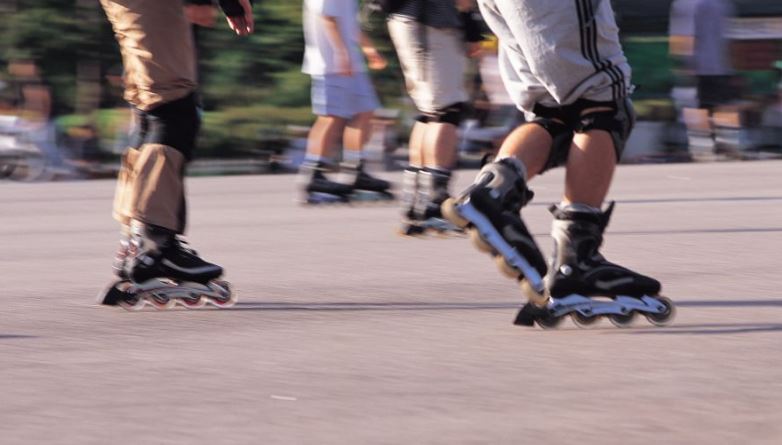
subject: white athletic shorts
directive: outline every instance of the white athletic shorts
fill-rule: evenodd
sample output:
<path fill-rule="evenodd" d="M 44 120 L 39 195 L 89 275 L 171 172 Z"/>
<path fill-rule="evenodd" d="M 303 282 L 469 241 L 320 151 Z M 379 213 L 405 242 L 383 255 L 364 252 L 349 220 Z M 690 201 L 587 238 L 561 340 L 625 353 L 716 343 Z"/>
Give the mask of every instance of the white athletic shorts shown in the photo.
<path fill-rule="evenodd" d="M 630 82 L 631 70 L 621 48 L 613 10 L 609 0 L 578 0 L 566 1 L 544 0 L 477 0 L 486 23 L 499 38 L 500 45 L 499 64 L 504 84 L 517 107 L 530 114 L 535 104 L 551 107 L 571 104 L 580 98 L 603 102 L 620 100 L 628 95 L 632 87 Z"/>

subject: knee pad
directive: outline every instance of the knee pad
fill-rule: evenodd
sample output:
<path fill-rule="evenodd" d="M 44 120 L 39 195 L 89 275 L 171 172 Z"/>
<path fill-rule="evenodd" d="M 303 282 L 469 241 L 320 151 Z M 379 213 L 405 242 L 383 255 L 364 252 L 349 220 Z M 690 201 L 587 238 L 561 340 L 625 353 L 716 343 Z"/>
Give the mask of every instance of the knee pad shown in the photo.
<path fill-rule="evenodd" d="M 131 125 L 128 136 L 128 146 L 133 149 L 138 149 L 143 145 L 148 132 L 148 120 L 147 113 L 135 107 L 132 110 Z"/>
<path fill-rule="evenodd" d="M 200 119 L 195 92 L 183 98 L 163 104 L 145 113 L 146 117 L 146 133 L 144 139 L 144 144 L 159 144 L 173 148 L 181 153 L 187 161 L 191 160 L 195 146 L 196 139 L 200 125 Z"/>
<path fill-rule="evenodd" d="M 418 122 L 426 124 L 427 123 L 430 121 L 430 117 L 428 115 L 424 114 L 420 114 L 415 117 L 415 121 Z"/>
<path fill-rule="evenodd" d="M 447 106 L 437 110 L 435 112 L 427 114 L 428 122 L 448 123 L 455 126 L 459 126 L 469 110 L 469 106 L 463 102 L 459 102 Z"/>
<path fill-rule="evenodd" d="M 635 123 L 635 113 L 631 101 L 625 98 L 613 105 L 613 110 L 604 110 L 591 112 L 587 109 L 581 116 L 575 132 L 584 133 L 593 130 L 602 130 L 608 132 L 613 140 L 617 162 L 620 161 L 623 150 Z"/>
<path fill-rule="evenodd" d="M 530 122 L 541 127 L 547 131 L 552 139 L 550 154 L 543 171 L 566 164 L 567 159 L 574 135 L 572 128 L 559 119 L 550 117 L 539 117 Z"/>

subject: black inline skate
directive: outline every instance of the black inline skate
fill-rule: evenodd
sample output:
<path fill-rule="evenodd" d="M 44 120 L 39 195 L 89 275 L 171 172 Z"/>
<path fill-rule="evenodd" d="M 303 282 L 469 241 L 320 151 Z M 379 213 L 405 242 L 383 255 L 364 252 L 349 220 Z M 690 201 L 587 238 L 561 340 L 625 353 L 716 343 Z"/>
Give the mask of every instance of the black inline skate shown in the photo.
<path fill-rule="evenodd" d="M 673 320 L 675 308 L 671 300 L 659 295 L 661 282 L 608 261 L 598 252 L 603 240 L 603 235 L 614 207 L 613 201 L 605 212 L 582 205 L 551 206 L 550 210 L 555 218 L 551 229 L 555 244 L 554 254 L 546 281 L 551 299 L 544 309 L 528 304 L 520 311 L 515 324 L 531 325 L 535 322 L 546 329 L 555 327 L 569 314 L 576 326 L 585 327 L 605 317 L 618 327 L 628 327 L 638 313 L 644 315 L 649 322 L 658 326 L 665 326 Z"/>
<path fill-rule="evenodd" d="M 300 201 L 304 204 L 346 203 L 350 201 L 350 196 L 353 192 L 353 187 L 349 184 L 330 180 L 325 174 L 332 171 L 332 168 L 327 164 L 323 162 L 311 162 L 307 161 L 301 166 L 299 174 L 300 185 L 303 197 Z"/>
<path fill-rule="evenodd" d="M 520 217 L 520 209 L 531 200 L 533 195 L 526 185 L 522 166 L 515 159 L 508 158 L 487 164 L 481 170 L 474 183 L 457 198 L 447 199 L 442 206 L 442 213 L 444 217 L 459 227 L 468 229 L 470 237 L 477 248 L 482 251 L 493 255 L 500 270 L 508 276 L 520 281 L 522 293 L 532 302 L 538 306 L 544 306 L 547 302 L 543 278 L 547 270 L 546 262 L 536 243 Z"/>
<path fill-rule="evenodd" d="M 451 233 L 464 234 L 464 229 L 455 225 L 443 217 L 441 210 L 442 203 L 449 198 L 449 185 L 452 172 L 432 169 L 410 169 L 405 170 L 403 177 L 403 184 L 405 196 L 403 206 L 402 222 L 400 233 L 409 236 L 423 235 L 427 233 L 435 233 L 439 235 L 445 235 Z"/>
<path fill-rule="evenodd" d="M 118 305 L 129 310 L 141 310 L 147 303 L 158 309 L 169 309 L 179 304 L 187 308 L 200 308 L 208 303 L 221 308 L 232 306 L 236 301 L 236 296 L 232 293 L 228 283 L 218 279 L 224 271 L 221 267 L 203 260 L 170 230 L 148 225 L 138 224 L 133 227 L 133 234 L 122 259 L 119 254 L 115 260 L 115 269 L 120 280 L 114 283 L 98 296 L 98 303 L 105 305 Z M 125 244 L 121 242 L 120 251 Z"/>
<path fill-rule="evenodd" d="M 370 175 L 366 170 L 363 161 L 357 164 L 353 163 L 340 163 L 341 182 L 349 185 L 352 189 L 348 199 L 352 202 L 361 201 L 388 201 L 396 198 L 390 191 L 392 187 L 391 182 Z"/>

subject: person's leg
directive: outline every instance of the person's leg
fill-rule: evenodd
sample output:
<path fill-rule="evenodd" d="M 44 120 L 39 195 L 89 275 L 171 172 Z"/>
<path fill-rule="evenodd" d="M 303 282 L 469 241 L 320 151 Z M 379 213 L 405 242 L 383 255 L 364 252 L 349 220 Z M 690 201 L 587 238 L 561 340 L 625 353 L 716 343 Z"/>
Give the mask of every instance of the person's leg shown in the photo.
<path fill-rule="evenodd" d="M 594 130 L 587 133 L 576 134 L 568 158 L 566 166 L 565 191 L 562 204 L 584 204 L 597 208 L 601 207 L 609 190 L 616 164 L 615 151 L 611 136 L 608 132 L 600 130 Z"/>
<path fill-rule="evenodd" d="M 139 281 L 176 272 L 178 278 L 205 282 L 220 275 L 221 267 L 204 262 L 188 250 L 182 250 L 176 236 L 185 230 L 184 165 L 191 158 L 200 122 L 194 92 L 196 85 L 195 64 L 191 28 L 184 15 L 181 1 L 129 0 L 124 1 L 100 0 L 121 47 L 127 85 L 126 98 L 135 108 L 143 128 L 137 148 L 129 149 L 124 161 L 124 172 L 118 182 L 115 215 L 126 228 L 130 224 L 134 256 L 125 267 L 131 280 Z M 161 266 L 163 257 L 179 266 L 177 271 Z"/>
<path fill-rule="evenodd" d="M 308 136 L 306 157 L 308 161 L 321 162 L 327 162 L 334 158 L 334 151 L 339 139 L 345 128 L 347 120 L 341 117 L 336 116 L 320 115 L 316 120 L 312 127 Z"/>

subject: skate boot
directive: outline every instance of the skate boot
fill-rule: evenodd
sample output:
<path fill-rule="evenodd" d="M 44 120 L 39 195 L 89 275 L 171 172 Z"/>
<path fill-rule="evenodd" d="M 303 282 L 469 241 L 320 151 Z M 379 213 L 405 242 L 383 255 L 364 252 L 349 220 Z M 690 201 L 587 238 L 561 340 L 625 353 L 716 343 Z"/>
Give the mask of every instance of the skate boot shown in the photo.
<path fill-rule="evenodd" d="M 202 259 L 170 230 L 150 225 L 139 224 L 134 226 L 125 261 L 124 272 L 125 278 L 113 284 L 99 296 L 99 303 L 106 305 L 119 305 L 130 310 L 138 310 L 148 303 L 158 309 L 169 309 L 178 304 L 188 308 L 198 308 L 210 303 L 219 307 L 230 307 L 237 301 L 227 282 L 216 280 L 223 274 L 223 269 Z"/>
<path fill-rule="evenodd" d="M 413 236 L 425 234 L 425 228 L 420 225 L 421 217 L 417 209 L 419 196 L 419 178 L 422 173 L 422 169 L 415 167 L 409 167 L 404 170 L 402 180 L 402 212 L 401 225 L 399 233 L 405 236 Z"/>
<path fill-rule="evenodd" d="M 113 261 L 112 268 L 117 277 L 122 280 L 128 279 L 128 277 L 125 269 L 130 248 L 130 236 L 126 234 L 123 234 L 120 239 L 119 245 Z"/>
<path fill-rule="evenodd" d="M 443 202 L 450 198 L 449 190 L 449 186 L 452 175 L 450 171 L 429 168 L 425 168 L 419 175 L 419 182 L 418 193 L 416 203 L 416 214 L 420 221 L 419 226 L 426 232 L 431 232 L 441 235 L 445 235 L 449 233 L 455 233 L 464 234 L 464 229 L 456 225 L 444 218 L 441 209 Z"/>
<path fill-rule="evenodd" d="M 327 163 L 321 162 L 311 162 L 308 161 L 301 165 L 299 180 L 303 196 L 301 200 L 302 204 L 314 204 L 345 203 L 349 202 L 353 188 L 351 185 L 330 180 L 325 174 L 331 171 Z"/>
<path fill-rule="evenodd" d="M 373 176 L 366 172 L 363 162 L 356 163 L 342 163 L 339 168 L 342 173 L 341 181 L 352 188 L 352 192 L 349 198 L 352 201 L 386 201 L 394 199 L 394 195 L 389 191 L 392 187 L 390 182 Z"/>
<path fill-rule="evenodd" d="M 675 309 L 673 303 L 668 299 L 659 295 L 661 284 L 656 280 L 607 261 L 599 251 L 605 230 L 614 207 L 613 201 L 605 212 L 583 205 L 576 204 L 554 206 L 550 209 L 554 217 L 552 233 L 555 243 L 555 249 L 549 273 L 546 279 L 551 299 L 545 311 L 536 315 L 529 308 L 523 309 L 517 323 L 530 325 L 530 315 L 543 327 L 555 327 L 568 313 L 577 326 L 584 327 L 597 321 L 602 315 L 619 327 L 629 326 L 637 313 L 643 314 L 653 325 L 664 326 L 672 321 Z"/>
<path fill-rule="evenodd" d="M 524 178 L 523 166 L 515 159 L 507 158 L 486 165 L 481 170 L 474 183 L 457 198 L 448 199 L 443 203 L 442 212 L 444 217 L 459 227 L 468 228 L 470 236 L 477 248 L 495 256 L 498 267 L 508 276 L 520 280 L 522 293 L 537 306 L 544 306 L 547 302 L 543 278 L 547 269 L 545 260 L 536 243 L 520 217 L 520 210 L 534 196 L 527 187 Z"/>

